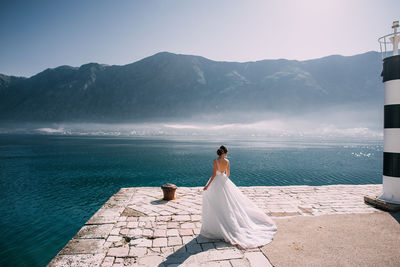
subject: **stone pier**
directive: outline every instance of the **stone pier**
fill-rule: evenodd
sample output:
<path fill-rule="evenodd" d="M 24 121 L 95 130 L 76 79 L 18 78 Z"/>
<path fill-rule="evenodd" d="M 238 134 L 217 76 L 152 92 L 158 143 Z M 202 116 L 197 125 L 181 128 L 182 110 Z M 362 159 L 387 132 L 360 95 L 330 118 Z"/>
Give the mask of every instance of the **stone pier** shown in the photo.
<path fill-rule="evenodd" d="M 176 194 L 176 199 L 171 201 L 162 201 L 162 190 L 158 187 L 135 187 L 133 188 L 122 188 L 105 203 L 85 224 L 80 230 L 51 261 L 48 266 L 191 266 L 272 266 L 265 252 L 261 247 L 249 250 L 242 250 L 232 246 L 220 240 L 209 240 L 199 236 L 201 224 L 202 187 L 178 187 Z M 316 216 L 330 214 L 378 213 L 384 212 L 364 203 L 364 195 L 376 196 L 383 189 L 381 184 L 365 185 L 294 186 L 268 186 L 240 187 L 241 191 L 245 194 L 259 207 L 274 219 L 289 218 L 296 216 Z"/>

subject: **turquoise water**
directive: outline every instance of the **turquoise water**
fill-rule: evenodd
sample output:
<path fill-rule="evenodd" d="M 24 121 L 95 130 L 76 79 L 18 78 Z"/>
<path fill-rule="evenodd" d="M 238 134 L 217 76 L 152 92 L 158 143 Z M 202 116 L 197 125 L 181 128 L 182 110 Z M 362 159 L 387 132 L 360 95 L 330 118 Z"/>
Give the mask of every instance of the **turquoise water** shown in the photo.
<path fill-rule="evenodd" d="M 220 144 L 226 144 L 230 150 L 229 157 L 231 164 L 231 178 L 237 186 L 266 185 L 309 185 L 381 183 L 383 141 L 304 140 L 246 140 L 234 139 L 226 140 L 214 137 L 191 139 L 182 137 L 176 138 L 138 138 L 23 135 L 0 135 L 0 191 L 2 203 L 0 207 L 0 266 L 45 266 L 107 199 L 122 187 L 143 186 L 159 186 L 168 182 L 181 186 L 203 186 L 211 175 L 212 159 L 216 157 L 215 151 Z"/>

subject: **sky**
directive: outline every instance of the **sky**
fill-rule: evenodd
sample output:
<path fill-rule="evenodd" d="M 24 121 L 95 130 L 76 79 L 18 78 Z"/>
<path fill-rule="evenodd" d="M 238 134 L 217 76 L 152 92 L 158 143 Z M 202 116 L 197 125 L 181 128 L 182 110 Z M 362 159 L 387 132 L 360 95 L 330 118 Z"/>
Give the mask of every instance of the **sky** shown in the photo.
<path fill-rule="evenodd" d="M 96 0 L 38 0 L 32 1 L 0 0 L 0 74 L 30 77 L 48 68 L 52 68 L 62 65 L 78 66 L 91 62 L 112 65 L 122 65 L 131 63 L 159 52 L 166 51 L 179 54 L 199 55 L 217 61 L 233 61 L 242 62 L 281 58 L 303 60 L 318 58 L 334 54 L 349 56 L 379 49 L 378 38 L 392 32 L 391 25 L 392 21 L 400 19 L 400 0 L 279 0 L 249 1 L 229 0 L 225 1 L 209 0 L 194 1 L 188 0 L 145 0 L 141 1 L 129 0 L 110 1 Z"/>

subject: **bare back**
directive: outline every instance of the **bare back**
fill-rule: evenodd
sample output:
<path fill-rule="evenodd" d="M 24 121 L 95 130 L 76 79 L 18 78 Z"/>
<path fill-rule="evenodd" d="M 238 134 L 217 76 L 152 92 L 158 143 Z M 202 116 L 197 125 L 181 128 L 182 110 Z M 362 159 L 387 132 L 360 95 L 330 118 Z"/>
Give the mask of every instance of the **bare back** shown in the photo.
<path fill-rule="evenodd" d="M 216 170 L 222 173 L 223 172 L 227 170 L 229 166 L 229 160 L 228 160 L 224 158 L 219 158 L 215 160 L 217 165 L 216 164 L 217 168 Z"/>

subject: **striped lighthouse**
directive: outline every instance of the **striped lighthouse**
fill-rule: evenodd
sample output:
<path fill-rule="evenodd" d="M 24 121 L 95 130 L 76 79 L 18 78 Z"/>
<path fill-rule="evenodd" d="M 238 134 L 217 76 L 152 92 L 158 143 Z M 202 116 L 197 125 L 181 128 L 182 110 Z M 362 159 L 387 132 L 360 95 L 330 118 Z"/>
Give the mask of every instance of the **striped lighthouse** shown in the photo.
<path fill-rule="evenodd" d="M 380 38 L 379 39 L 383 62 L 383 70 L 381 75 L 384 83 L 384 138 L 383 161 L 383 189 L 381 193 L 377 198 L 388 203 L 400 204 L 400 56 L 398 53 L 398 45 L 400 40 L 400 36 L 397 30 L 399 26 L 399 21 L 394 21 L 392 27 L 394 32 Z M 392 54 L 386 50 L 393 46 Z"/>

